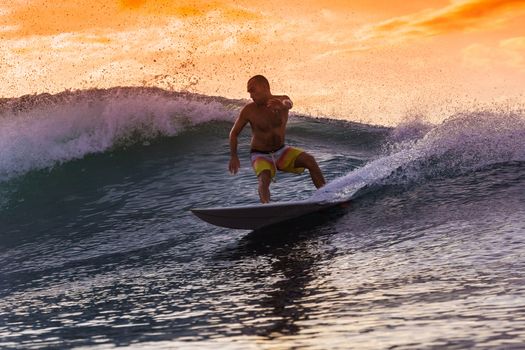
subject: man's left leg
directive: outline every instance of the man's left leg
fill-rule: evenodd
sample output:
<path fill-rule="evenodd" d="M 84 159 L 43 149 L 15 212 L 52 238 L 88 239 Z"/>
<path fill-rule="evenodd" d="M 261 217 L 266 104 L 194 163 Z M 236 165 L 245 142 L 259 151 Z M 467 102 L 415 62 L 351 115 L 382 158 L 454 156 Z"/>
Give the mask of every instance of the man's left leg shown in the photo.
<path fill-rule="evenodd" d="M 303 151 L 296 159 L 294 163 L 294 167 L 299 168 L 304 168 L 308 169 L 312 180 L 316 188 L 322 188 L 326 183 L 321 170 L 316 162 L 314 157 L 307 153 Z"/>
<path fill-rule="evenodd" d="M 271 171 L 269 170 L 264 170 L 259 174 L 258 179 L 258 191 L 260 198 L 261 203 L 269 203 L 270 201 L 270 193 L 269 188 L 271 181 Z"/>

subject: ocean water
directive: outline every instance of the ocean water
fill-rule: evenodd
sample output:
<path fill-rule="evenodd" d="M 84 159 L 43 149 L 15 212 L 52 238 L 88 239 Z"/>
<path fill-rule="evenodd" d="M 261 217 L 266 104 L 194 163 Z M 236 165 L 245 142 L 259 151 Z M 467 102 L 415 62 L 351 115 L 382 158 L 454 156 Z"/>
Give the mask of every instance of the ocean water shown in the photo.
<path fill-rule="evenodd" d="M 237 177 L 228 174 L 228 132 L 244 101 L 140 88 L 118 88 L 106 90 L 69 91 L 56 95 L 42 95 L 0 100 L 0 348 L 56 348 L 103 349 L 116 347 L 146 349 L 525 349 L 525 111 L 513 109 L 472 110 L 452 115 L 438 126 L 415 120 L 392 128 L 296 115 L 290 117 L 286 142 L 304 148 L 316 157 L 330 184 L 317 192 L 307 175 L 279 174 L 271 188 L 273 201 L 351 199 L 351 205 L 307 217 L 271 229 L 252 232 L 215 227 L 201 221 L 188 212 L 193 207 L 258 203 L 257 182 L 249 166 L 249 129 L 240 138 L 241 170 Z"/>

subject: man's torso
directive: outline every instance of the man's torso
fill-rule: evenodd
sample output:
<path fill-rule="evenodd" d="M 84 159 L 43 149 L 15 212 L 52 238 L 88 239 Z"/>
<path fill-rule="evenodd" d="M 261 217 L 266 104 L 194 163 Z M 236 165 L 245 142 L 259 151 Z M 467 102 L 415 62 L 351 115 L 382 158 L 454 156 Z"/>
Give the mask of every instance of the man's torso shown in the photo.
<path fill-rule="evenodd" d="M 260 151 L 273 151 L 279 148 L 284 144 L 285 138 L 285 132 L 288 115 L 288 110 L 274 111 L 265 106 L 257 106 L 254 102 L 246 106 L 248 115 L 248 119 L 252 130 L 251 148 Z"/>

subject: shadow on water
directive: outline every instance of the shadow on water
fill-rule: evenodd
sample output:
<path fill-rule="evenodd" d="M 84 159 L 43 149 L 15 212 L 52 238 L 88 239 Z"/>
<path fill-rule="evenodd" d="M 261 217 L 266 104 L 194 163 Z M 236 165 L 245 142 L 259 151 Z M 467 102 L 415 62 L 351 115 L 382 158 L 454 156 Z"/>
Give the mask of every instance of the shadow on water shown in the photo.
<path fill-rule="evenodd" d="M 241 333 L 248 335 L 252 333 L 272 340 L 281 336 L 296 335 L 302 330 L 298 323 L 307 319 L 314 310 L 301 300 L 319 291 L 310 287 L 313 281 L 318 278 L 319 261 L 324 260 L 329 260 L 336 250 L 324 250 L 325 241 L 330 239 L 331 234 L 338 233 L 333 224 L 351 210 L 349 205 L 333 208 L 288 221 L 288 222 L 274 225 L 253 231 L 239 240 L 237 245 L 219 253 L 215 258 L 221 260 L 244 261 L 254 258 L 263 257 L 269 261 L 269 270 L 265 272 L 263 277 L 269 277 L 274 282 L 266 286 L 264 293 L 259 294 L 260 298 L 254 301 L 260 309 L 269 310 L 265 317 L 273 320 L 269 324 L 247 325 Z"/>

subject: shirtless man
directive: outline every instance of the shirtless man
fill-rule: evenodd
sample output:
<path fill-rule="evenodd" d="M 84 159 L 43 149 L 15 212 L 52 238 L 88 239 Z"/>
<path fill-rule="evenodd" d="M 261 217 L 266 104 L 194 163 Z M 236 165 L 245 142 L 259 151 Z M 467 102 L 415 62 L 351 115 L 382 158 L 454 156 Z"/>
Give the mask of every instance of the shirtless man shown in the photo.
<path fill-rule="evenodd" d="M 268 81 L 263 75 L 256 75 L 248 80 L 247 89 L 253 101 L 245 106 L 236 120 L 231 130 L 229 137 L 231 153 L 231 158 L 229 164 L 229 169 L 232 174 L 236 174 L 241 166 L 237 153 L 238 136 L 247 123 L 251 125 L 252 132 L 250 156 L 253 168 L 258 178 L 258 190 L 261 203 L 267 203 L 271 200 L 269 188 L 271 180 L 275 177 L 276 169 L 283 171 L 295 173 L 302 173 L 304 169 L 308 169 L 314 185 L 319 188 L 325 185 L 325 180 L 321 171 L 313 156 L 298 148 L 285 145 L 285 132 L 289 111 L 293 105 L 288 96 L 282 96 L 272 95 Z"/>

